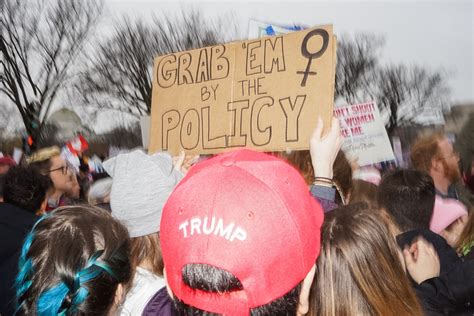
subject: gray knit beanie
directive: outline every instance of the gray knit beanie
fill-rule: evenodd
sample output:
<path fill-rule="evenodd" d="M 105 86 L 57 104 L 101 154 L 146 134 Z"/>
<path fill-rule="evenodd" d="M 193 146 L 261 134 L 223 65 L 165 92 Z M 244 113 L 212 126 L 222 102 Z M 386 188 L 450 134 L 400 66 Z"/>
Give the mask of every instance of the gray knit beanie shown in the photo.
<path fill-rule="evenodd" d="M 163 206 L 174 188 L 182 178 L 184 176 L 173 167 L 172 157 L 167 153 L 159 153 L 152 155 L 148 155 L 140 150 L 136 150 L 132 152 L 118 155 L 104 162 L 103 165 L 106 171 L 113 179 L 110 201 L 113 216 L 122 222 L 127 228 L 131 238 L 136 237 L 145 236 L 160 231 L 160 224 Z"/>

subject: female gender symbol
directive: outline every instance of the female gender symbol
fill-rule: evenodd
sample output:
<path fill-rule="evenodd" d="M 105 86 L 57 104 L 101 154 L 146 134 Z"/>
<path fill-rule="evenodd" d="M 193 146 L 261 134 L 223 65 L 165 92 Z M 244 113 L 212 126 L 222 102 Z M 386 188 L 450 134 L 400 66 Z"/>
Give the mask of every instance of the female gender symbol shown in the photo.
<path fill-rule="evenodd" d="M 307 34 L 303 40 L 301 48 L 301 52 L 304 57 L 308 58 L 307 66 L 305 71 L 297 71 L 297 74 L 303 74 L 303 78 L 301 84 L 303 88 L 306 84 L 308 75 L 316 75 L 316 72 L 310 71 L 312 59 L 317 58 L 323 55 L 326 50 L 328 46 L 329 40 L 329 35 L 327 31 L 323 29 L 316 29 L 311 31 Z M 307 46 L 309 39 L 314 36 L 321 36 L 323 40 L 323 44 L 320 50 L 314 53 L 310 53 Z"/>

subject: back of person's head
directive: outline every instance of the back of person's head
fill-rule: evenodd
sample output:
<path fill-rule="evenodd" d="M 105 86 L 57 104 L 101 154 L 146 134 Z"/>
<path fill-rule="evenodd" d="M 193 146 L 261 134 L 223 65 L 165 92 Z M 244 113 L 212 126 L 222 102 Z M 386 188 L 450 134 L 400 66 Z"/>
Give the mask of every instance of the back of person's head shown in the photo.
<path fill-rule="evenodd" d="M 363 202 L 370 204 L 368 205 L 377 206 L 377 193 L 378 187 L 373 183 L 358 179 L 353 179 L 352 182 L 352 190 L 351 190 L 349 203 L 351 204 Z"/>
<path fill-rule="evenodd" d="M 160 234 L 167 281 L 181 315 L 296 315 L 300 293 L 307 298 L 320 245 L 319 231 L 323 218 L 322 208 L 310 194 L 307 185 L 297 170 L 276 157 L 244 149 L 230 152 L 199 163 L 191 169 L 170 196 L 164 208 Z"/>
<path fill-rule="evenodd" d="M 435 200 L 435 189 L 433 180 L 427 173 L 416 170 L 398 170 L 387 174 L 383 177 L 378 189 L 377 199 L 378 205 L 386 210 L 393 219 L 398 227 L 402 232 L 418 229 L 429 229 L 430 222 L 433 212 Z"/>
<path fill-rule="evenodd" d="M 174 168 L 171 156 L 167 153 L 159 153 L 152 155 L 137 150 L 127 153 L 120 154 L 104 162 L 103 167 L 112 178 L 110 193 L 110 203 L 113 216 L 122 222 L 128 229 L 131 239 L 131 259 L 133 272 L 137 266 L 147 262 L 153 273 L 163 276 L 163 262 L 161 253 L 159 233 L 163 207 L 169 195 L 182 178 L 182 174 Z"/>
<path fill-rule="evenodd" d="M 439 142 L 445 137 L 439 133 L 427 134 L 429 135 L 420 136 L 416 139 L 411 148 L 411 160 L 412 164 L 415 169 L 423 171 L 429 174 L 432 164 L 432 159 L 438 157 L 440 154 Z"/>
<path fill-rule="evenodd" d="M 30 167 L 17 166 L 10 169 L 5 176 L 3 186 L 4 202 L 9 203 L 29 212 L 34 213 L 39 211 L 46 198 L 46 194 L 48 190 L 52 185 L 51 180 L 47 177 L 40 174 L 34 169 Z"/>
<path fill-rule="evenodd" d="M 373 210 L 365 203 L 359 203 L 341 207 L 326 214 L 325 221 L 322 228 L 322 242 L 321 251 L 317 264 L 315 279 L 312 290 L 311 307 L 311 315 L 325 316 L 344 315 L 422 315 L 421 307 L 403 269 L 395 238 L 382 218 L 377 211 Z"/>
<path fill-rule="evenodd" d="M 19 271 L 16 281 L 17 300 L 18 306 L 17 315 L 106 315 L 120 301 L 119 294 L 126 286 L 129 281 L 131 272 L 129 258 L 129 238 L 126 228 L 110 216 L 108 212 L 99 208 L 84 206 L 60 207 L 54 211 L 43 216 L 35 225 L 25 240 L 19 261 Z"/>

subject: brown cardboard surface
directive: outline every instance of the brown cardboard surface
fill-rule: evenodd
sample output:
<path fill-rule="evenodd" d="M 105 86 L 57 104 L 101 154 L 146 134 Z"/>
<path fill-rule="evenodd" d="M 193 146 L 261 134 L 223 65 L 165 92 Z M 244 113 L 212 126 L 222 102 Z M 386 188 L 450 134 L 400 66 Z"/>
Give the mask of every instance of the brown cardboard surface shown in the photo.
<path fill-rule="evenodd" d="M 221 152 L 234 147 L 250 147 L 262 151 L 279 151 L 289 149 L 307 149 L 312 131 L 319 115 L 328 125 L 332 114 L 334 95 L 336 50 L 336 43 L 331 24 L 285 35 L 232 43 L 156 57 L 154 67 L 150 141 L 149 152 L 165 150 L 177 155 L 183 148 L 188 154 L 208 154 Z"/>

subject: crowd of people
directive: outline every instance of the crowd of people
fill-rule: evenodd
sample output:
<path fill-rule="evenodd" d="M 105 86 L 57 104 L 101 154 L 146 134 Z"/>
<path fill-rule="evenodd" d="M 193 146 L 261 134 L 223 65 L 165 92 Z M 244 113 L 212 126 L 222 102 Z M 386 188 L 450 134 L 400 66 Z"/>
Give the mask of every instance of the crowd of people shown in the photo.
<path fill-rule="evenodd" d="M 102 162 L 107 175 L 82 175 L 71 167 L 55 147 L 40 149 L 18 165 L 9 157 L 0 158 L 0 315 L 324 315 L 474 315 L 474 223 L 472 191 L 463 184 L 458 155 L 444 134 L 432 134 L 419 137 L 411 147 L 412 168 L 381 172 L 373 167 L 359 167 L 349 162 L 341 150 L 342 139 L 337 119 L 333 119 L 325 134 L 322 121 L 318 120 L 309 145 L 310 150 L 287 153 L 262 153 L 247 149 L 237 149 L 211 157 L 172 156 L 164 152 L 148 154 L 140 150 L 121 153 Z"/>

